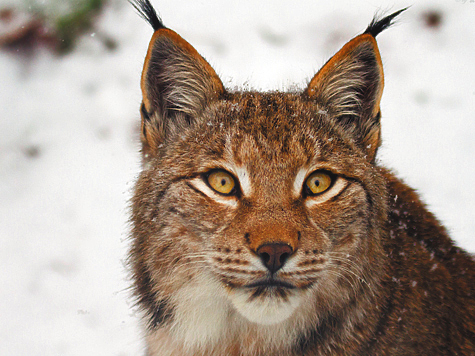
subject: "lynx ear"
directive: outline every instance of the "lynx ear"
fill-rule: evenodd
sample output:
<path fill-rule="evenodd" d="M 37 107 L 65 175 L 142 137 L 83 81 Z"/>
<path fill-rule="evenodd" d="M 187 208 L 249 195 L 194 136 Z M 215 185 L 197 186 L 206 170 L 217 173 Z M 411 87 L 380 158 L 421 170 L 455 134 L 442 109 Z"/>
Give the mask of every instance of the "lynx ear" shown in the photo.
<path fill-rule="evenodd" d="M 407 9 L 407 7 L 381 19 L 374 18 L 364 33 L 350 41 L 336 54 L 332 57 L 314 77 L 309 84 L 305 92 L 308 97 L 320 103 L 331 110 L 332 114 L 341 125 L 356 137 L 357 141 L 367 153 L 367 157 L 372 162 L 375 158 L 377 149 L 381 142 L 380 115 L 380 102 L 384 86 L 383 68 L 381 59 L 375 38 L 379 33 L 390 26 L 394 18 Z"/>
<path fill-rule="evenodd" d="M 217 98 L 224 93 L 223 84 L 213 69 L 199 53 L 187 42 L 172 30 L 163 27 L 156 30 L 151 40 L 144 65 L 141 82 L 143 101 L 141 110 L 142 114 L 142 140 L 145 153 L 152 153 L 168 136 L 189 126 L 211 101 Z"/>
<path fill-rule="evenodd" d="M 366 151 L 370 160 L 374 159 L 377 149 L 380 144 L 380 100 L 382 95 L 384 79 L 381 59 L 375 39 L 371 34 L 365 33 L 348 42 L 338 53 L 334 55 L 314 77 L 309 84 L 306 93 L 311 99 L 320 103 L 329 109 L 338 122 L 353 134 Z"/>

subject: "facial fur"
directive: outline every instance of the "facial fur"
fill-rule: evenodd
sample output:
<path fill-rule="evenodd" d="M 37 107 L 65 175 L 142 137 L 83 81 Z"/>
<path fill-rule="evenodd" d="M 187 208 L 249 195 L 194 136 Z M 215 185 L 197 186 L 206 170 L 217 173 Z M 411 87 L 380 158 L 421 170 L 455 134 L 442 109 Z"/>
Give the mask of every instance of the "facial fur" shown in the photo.
<path fill-rule="evenodd" d="M 384 214 L 384 200 L 372 198 L 384 194 L 384 184 L 378 181 L 377 171 L 348 137 L 321 108 L 298 95 L 236 93 L 208 108 L 194 126 L 163 146 L 158 155 L 148 162 L 138 181 L 134 208 L 134 219 L 145 226 L 143 240 L 135 246 L 134 254 L 141 257 L 151 281 L 147 295 L 153 295 L 167 310 L 167 323 L 173 323 L 188 302 L 174 299 L 192 287 L 203 291 L 226 310 L 227 318 L 243 319 L 252 324 L 271 325 L 286 321 L 305 329 L 317 323 L 321 316 L 341 304 L 362 296 L 372 299 L 380 274 L 368 273 L 381 251 L 379 243 L 380 215 Z M 293 253 L 284 266 L 271 277 L 255 250 L 262 243 L 284 241 L 292 245 Z M 203 175 L 214 169 L 223 169 L 233 174 L 239 193 L 224 197 L 207 186 Z M 333 186 L 320 196 L 308 197 L 303 193 L 306 176 L 317 170 L 330 171 L 337 177 Z M 316 299 L 311 318 L 298 312 L 305 300 Z M 382 274 L 385 266 L 379 266 Z"/>

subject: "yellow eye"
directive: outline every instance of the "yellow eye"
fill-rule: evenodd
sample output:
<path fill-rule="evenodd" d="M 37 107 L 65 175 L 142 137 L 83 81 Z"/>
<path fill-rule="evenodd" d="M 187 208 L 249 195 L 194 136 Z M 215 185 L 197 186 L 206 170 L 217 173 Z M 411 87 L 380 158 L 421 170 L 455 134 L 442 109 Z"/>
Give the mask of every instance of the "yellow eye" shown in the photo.
<path fill-rule="evenodd" d="M 221 170 L 217 170 L 211 172 L 207 177 L 208 183 L 210 187 L 220 194 L 229 195 L 233 193 L 235 188 L 235 183 L 233 178 L 230 174 L 225 171 Z"/>
<path fill-rule="evenodd" d="M 332 184 L 333 180 L 332 176 L 328 173 L 323 171 L 316 171 L 309 176 L 306 181 L 305 185 L 305 189 L 308 195 L 312 196 L 313 195 L 317 195 L 324 192 L 329 189 Z"/>

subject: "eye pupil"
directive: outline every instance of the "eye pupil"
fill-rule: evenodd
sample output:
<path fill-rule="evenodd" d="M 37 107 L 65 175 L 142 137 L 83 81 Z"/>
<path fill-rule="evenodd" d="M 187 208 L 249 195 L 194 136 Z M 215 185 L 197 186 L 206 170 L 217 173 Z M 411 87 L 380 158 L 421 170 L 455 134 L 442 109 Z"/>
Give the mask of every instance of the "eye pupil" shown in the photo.
<path fill-rule="evenodd" d="M 325 171 L 317 171 L 312 173 L 308 179 L 307 178 L 305 190 L 308 195 L 312 196 L 320 194 L 324 192 L 330 188 L 332 184 L 333 180 L 333 175 Z"/>
<path fill-rule="evenodd" d="M 204 179 L 206 179 L 208 184 L 212 189 L 218 193 L 225 195 L 232 195 L 235 191 L 235 182 L 233 176 L 229 173 L 223 170 L 214 170 L 207 174 Z"/>

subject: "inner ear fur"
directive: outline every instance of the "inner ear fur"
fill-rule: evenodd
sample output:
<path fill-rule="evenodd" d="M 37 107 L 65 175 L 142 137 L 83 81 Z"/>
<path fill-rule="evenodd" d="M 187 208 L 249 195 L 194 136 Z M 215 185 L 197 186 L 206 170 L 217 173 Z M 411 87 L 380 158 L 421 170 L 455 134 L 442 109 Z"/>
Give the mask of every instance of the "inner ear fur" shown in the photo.
<path fill-rule="evenodd" d="M 161 28 L 155 32 L 150 42 L 142 73 L 141 86 L 143 96 L 142 115 L 142 140 L 145 153 L 151 153 L 164 141 L 175 132 L 179 132 L 192 124 L 204 109 L 208 106 L 210 102 L 218 98 L 225 92 L 223 84 L 214 70 L 202 56 L 187 42 L 175 32 L 166 28 Z"/>
<path fill-rule="evenodd" d="M 355 137 L 358 144 L 366 151 L 368 159 L 373 161 L 381 141 L 380 126 L 380 104 L 384 83 L 383 69 L 381 59 L 375 38 L 370 34 L 365 33 L 355 38 L 349 42 L 326 63 L 312 79 L 305 91 L 305 95 L 328 109 L 337 122 L 341 125 Z"/>

